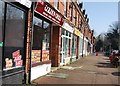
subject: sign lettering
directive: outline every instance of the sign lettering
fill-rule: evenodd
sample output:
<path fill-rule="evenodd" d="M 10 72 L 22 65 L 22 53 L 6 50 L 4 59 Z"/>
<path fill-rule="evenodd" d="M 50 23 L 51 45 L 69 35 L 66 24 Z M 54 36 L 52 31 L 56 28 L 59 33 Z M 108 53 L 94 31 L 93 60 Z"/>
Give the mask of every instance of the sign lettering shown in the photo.
<path fill-rule="evenodd" d="M 52 7 L 48 4 L 46 3 L 48 2 L 43 2 L 40 0 L 39 1 L 37 4 L 35 11 L 36 12 L 48 19 L 53 22 L 59 25 L 60 26 L 64 25 L 63 24 L 63 19 L 61 15 L 60 16 L 60 12 L 59 14 L 55 9 L 51 8 Z"/>

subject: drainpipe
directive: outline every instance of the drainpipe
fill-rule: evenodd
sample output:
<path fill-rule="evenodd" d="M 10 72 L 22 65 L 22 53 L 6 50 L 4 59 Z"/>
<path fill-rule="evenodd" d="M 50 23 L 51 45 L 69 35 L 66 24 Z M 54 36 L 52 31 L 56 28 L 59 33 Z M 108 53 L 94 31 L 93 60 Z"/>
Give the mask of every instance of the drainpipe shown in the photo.
<path fill-rule="evenodd" d="M 32 19 L 31 17 L 32 21 L 31 34 L 30 36 L 31 38 L 30 51 L 29 64 L 28 77 L 28 83 L 31 84 L 31 73 L 32 61 L 31 63 L 32 57 L 32 48 L 33 40 L 32 42 L 33 38 L 33 26 L 34 28 L 33 22 L 34 10 L 35 4 L 36 3 L 32 2 L 31 13 L 32 11 Z"/>

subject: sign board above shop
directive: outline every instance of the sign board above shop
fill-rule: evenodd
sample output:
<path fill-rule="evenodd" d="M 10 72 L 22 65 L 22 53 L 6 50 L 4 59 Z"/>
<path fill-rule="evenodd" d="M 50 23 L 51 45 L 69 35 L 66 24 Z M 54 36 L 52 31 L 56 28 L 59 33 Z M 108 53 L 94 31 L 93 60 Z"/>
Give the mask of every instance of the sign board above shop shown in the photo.
<path fill-rule="evenodd" d="M 29 8 L 31 7 L 32 2 L 29 0 L 16 0 L 14 1 L 18 2 L 23 5 Z"/>
<path fill-rule="evenodd" d="M 74 34 L 80 37 L 80 31 L 79 30 L 75 28 L 74 30 Z"/>
<path fill-rule="evenodd" d="M 64 22 L 62 28 L 63 28 L 72 33 L 73 33 L 74 29 L 74 28 L 71 27 L 68 23 Z"/>
<path fill-rule="evenodd" d="M 64 25 L 63 24 L 63 18 L 61 14 L 60 16 L 60 13 L 53 8 L 52 7 L 51 5 L 46 2 L 41 1 L 43 0 L 38 0 L 35 10 L 35 12 L 36 12 L 49 20 L 54 23 L 60 26 Z"/>

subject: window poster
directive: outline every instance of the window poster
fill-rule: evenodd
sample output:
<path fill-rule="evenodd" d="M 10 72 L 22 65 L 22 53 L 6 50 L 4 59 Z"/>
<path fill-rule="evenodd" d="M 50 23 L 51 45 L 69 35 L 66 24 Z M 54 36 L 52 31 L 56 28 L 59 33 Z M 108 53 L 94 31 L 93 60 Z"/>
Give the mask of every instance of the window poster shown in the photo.
<path fill-rule="evenodd" d="M 14 52 L 13 51 L 13 55 L 12 53 L 14 60 L 16 68 L 18 66 L 22 66 L 23 62 L 22 58 L 21 60 L 22 56 L 20 54 L 20 50 L 18 50 Z"/>
<path fill-rule="evenodd" d="M 49 50 L 42 50 L 42 61 L 48 61 L 49 59 Z"/>
<path fill-rule="evenodd" d="M 39 62 L 40 62 L 41 50 L 32 50 L 32 64 Z"/>
<path fill-rule="evenodd" d="M 5 69 L 10 69 L 14 67 L 14 68 L 17 67 L 21 67 L 23 64 L 22 55 L 20 55 L 20 50 L 18 50 L 12 53 L 12 58 L 7 57 L 5 58 L 5 62 L 6 66 L 5 64 Z"/>

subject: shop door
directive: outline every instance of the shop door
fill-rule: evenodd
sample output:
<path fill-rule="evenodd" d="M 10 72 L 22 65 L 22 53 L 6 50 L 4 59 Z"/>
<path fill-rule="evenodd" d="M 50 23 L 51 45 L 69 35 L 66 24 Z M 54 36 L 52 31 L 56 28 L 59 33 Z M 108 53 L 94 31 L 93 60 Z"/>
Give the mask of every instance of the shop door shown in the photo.
<path fill-rule="evenodd" d="M 60 60 L 60 65 L 63 65 L 64 63 L 64 53 L 65 55 L 64 48 L 64 38 L 62 36 L 61 41 L 61 47 Z"/>
<path fill-rule="evenodd" d="M 62 36 L 62 45 L 61 54 L 61 58 L 60 62 L 62 66 L 65 62 L 65 58 L 67 58 L 68 57 L 70 52 L 69 53 L 70 49 L 69 51 L 70 45 L 69 41 L 70 43 L 70 39 L 67 37 Z"/>
<path fill-rule="evenodd" d="M 25 33 L 27 29 L 25 29 L 26 27 L 26 14 L 27 14 L 25 10 L 21 9 L 21 8 L 16 6 L 16 5 L 5 3 L 5 9 L 4 22 L 3 26 L 4 24 L 3 33 L 4 33 L 3 38 L 3 51 L 2 62 L 3 66 L 2 68 L 3 72 L 3 76 L 2 81 L 3 79 L 3 84 L 20 84 L 25 83 L 25 68 L 26 52 L 25 54 L 26 46 L 26 37 Z M 2 45 L 2 41 L 0 39 L 0 45 Z M 1 30 L 0 33 L 1 35 Z M 5 77 L 6 76 L 8 77 Z"/>

